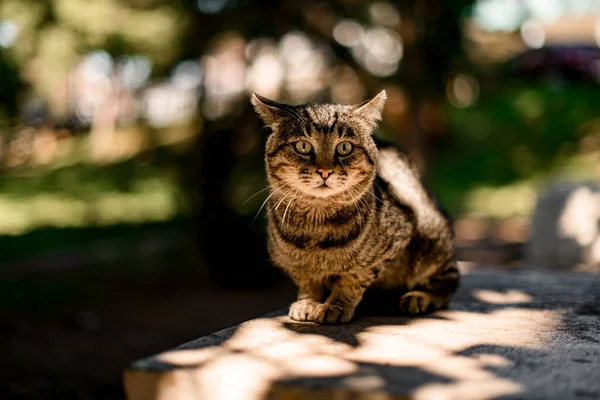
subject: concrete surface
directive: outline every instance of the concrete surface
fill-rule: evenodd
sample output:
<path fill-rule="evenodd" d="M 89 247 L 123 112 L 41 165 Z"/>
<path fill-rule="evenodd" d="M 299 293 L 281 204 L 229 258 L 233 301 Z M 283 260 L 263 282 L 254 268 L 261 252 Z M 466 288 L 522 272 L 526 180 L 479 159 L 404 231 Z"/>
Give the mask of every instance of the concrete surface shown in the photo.
<path fill-rule="evenodd" d="M 346 326 L 321 326 L 291 321 L 282 310 L 199 339 L 158 355 L 133 363 L 123 376 L 129 400 L 245 399 L 489 399 L 600 399 L 600 276 L 566 272 L 548 273 L 529 271 L 487 271 L 474 271 L 464 276 L 462 286 L 449 309 L 426 317 L 412 318 L 397 316 L 361 316 Z"/>

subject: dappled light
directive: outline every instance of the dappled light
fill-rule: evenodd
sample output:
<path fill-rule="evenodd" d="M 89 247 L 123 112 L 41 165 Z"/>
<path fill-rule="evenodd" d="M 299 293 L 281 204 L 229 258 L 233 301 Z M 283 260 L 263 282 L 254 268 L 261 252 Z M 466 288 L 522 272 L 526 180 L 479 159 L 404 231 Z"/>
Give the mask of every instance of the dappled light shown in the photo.
<path fill-rule="evenodd" d="M 501 293 L 487 290 L 478 290 L 473 293 L 473 296 L 478 300 L 492 304 L 507 304 L 528 303 L 532 301 L 532 297 L 522 292 L 515 290 L 509 290 L 505 293 Z"/>
<path fill-rule="evenodd" d="M 581 275 L 501 272 L 497 270 L 482 270 L 465 275 L 463 285 L 449 309 L 419 317 L 383 316 L 378 312 L 362 314 L 348 324 L 340 326 L 326 326 L 290 320 L 284 309 L 192 341 L 178 347 L 136 362 L 124 373 L 127 394 L 136 400 L 142 395 L 160 399 L 168 395 L 230 397 L 243 399 L 302 398 L 386 398 L 408 396 L 419 399 L 442 398 L 488 399 L 502 397 L 530 397 L 535 396 L 568 398 L 573 393 L 594 393 L 595 382 L 582 383 L 581 376 L 592 377 L 586 371 L 594 368 L 595 338 L 589 316 L 598 312 L 590 308 L 589 296 L 593 295 L 597 277 Z M 573 289 L 574 293 L 564 293 L 565 284 Z"/>
<path fill-rule="evenodd" d="M 539 351 L 547 349 L 550 344 L 552 334 L 560 325 L 561 312 L 515 307 L 485 313 L 477 313 L 454 310 L 438 312 L 435 317 L 418 319 L 396 318 L 394 325 L 386 325 L 383 318 L 373 317 L 359 319 L 346 329 L 323 327 L 320 332 L 310 323 L 290 322 L 287 316 L 257 319 L 242 325 L 220 344 L 204 346 L 202 340 L 159 355 L 156 359 L 175 367 L 193 368 L 196 388 L 202 395 L 222 398 L 228 396 L 244 399 L 268 398 L 269 391 L 276 393 L 284 387 L 277 383 L 289 380 L 340 378 L 344 387 L 362 394 L 389 391 L 396 394 L 406 394 L 394 391 L 384 368 L 419 369 L 436 378 L 415 389 L 414 398 L 487 398 L 520 393 L 523 389 L 518 383 L 495 375 L 488 367 L 510 367 L 513 362 L 499 355 L 474 352 L 467 355 L 464 351 L 486 345 L 485 335 L 490 332 L 496 332 L 494 345 Z M 494 304 L 514 304 L 532 302 L 531 296 L 516 290 L 510 290 L 505 294 L 480 289 L 475 295 L 476 299 Z M 185 374 L 184 370 L 175 369 L 173 375 Z M 540 336 L 532 332 L 546 331 L 548 336 Z M 357 340 L 355 345 L 349 344 L 348 339 Z"/>

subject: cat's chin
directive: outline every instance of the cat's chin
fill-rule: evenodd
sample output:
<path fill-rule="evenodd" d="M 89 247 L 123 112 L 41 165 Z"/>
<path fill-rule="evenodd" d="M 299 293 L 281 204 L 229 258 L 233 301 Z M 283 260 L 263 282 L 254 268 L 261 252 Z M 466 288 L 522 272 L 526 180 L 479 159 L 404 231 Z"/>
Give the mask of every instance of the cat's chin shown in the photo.
<path fill-rule="evenodd" d="M 305 191 L 309 194 L 314 197 L 319 198 L 327 198 L 339 193 L 343 191 L 338 188 L 334 188 L 327 186 L 320 186 L 312 188 L 311 188 Z"/>

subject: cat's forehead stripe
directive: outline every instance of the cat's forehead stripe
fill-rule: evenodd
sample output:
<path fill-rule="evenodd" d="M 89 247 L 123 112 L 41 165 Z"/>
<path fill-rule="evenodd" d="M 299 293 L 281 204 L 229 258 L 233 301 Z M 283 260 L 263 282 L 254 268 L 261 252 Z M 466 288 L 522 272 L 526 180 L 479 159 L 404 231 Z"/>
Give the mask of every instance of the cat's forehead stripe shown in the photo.
<path fill-rule="evenodd" d="M 310 125 L 307 132 L 308 136 L 312 136 L 316 133 L 323 134 L 328 136 L 336 134 L 335 135 L 341 138 L 356 138 L 356 134 L 353 128 L 345 124 L 340 123 L 336 122 L 329 126 L 325 126 L 317 124 L 310 120 Z"/>
<path fill-rule="evenodd" d="M 341 138 L 343 137 L 352 138 L 356 136 L 354 130 L 349 126 L 345 126 L 340 130 L 343 132 L 340 136 Z"/>
<path fill-rule="evenodd" d="M 345 113 L 345 109 L 326 107 L 316 104 L 311 103 L 301 106 L 297 106 L 295 112 L 301 119 L 304 123 L 302 127 L 302 136 L 310 137 L 320 133 L 328 136 L 333 135 L 340 137 L 354 138 L 357 137 L 355 130 L 348 124 L 348 119 Z M 299 132 L 295 131 L 289 131 L 285 134 L 281 136 L 288 138 L 291 136 L 299 136 Z"/>
<path fill-rule="evenodd" d="M 316 116 L 311 107 L 305 107 L 304 110 L 306 112 L 307 116 L 310 121 L 314 121 L 316 118 Z"/>
<path fill-rule="evenodd" d="M 327 133 L 332 133 L 338 121 L 339 115 L 337 111 L 336 110 L 333 114 L 333 120 L 330 125 L 329 128 L 329 132 Z"/>

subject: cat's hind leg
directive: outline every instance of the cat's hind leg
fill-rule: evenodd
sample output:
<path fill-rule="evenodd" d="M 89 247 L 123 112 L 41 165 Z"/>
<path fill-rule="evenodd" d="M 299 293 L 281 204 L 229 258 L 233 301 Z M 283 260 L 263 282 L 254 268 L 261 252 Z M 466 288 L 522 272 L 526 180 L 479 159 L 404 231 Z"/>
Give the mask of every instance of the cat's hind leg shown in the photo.
<path fill-rule="evenodd" d="M 447 308 L 451 297 L 457 289 L 459 284 L 460 276 L 457 266 L 456 261 L 452 260 L 447 262 L 429 279 L 427 283 L 419 285 L 403 295 L 400 300 L 400 310 L 405 313 L 412 314 L 424 314 L 437 310 Z"/>

